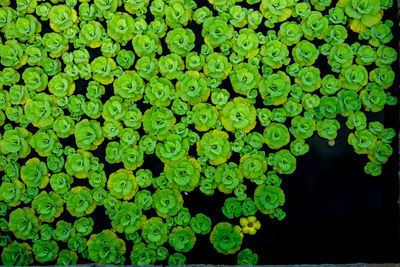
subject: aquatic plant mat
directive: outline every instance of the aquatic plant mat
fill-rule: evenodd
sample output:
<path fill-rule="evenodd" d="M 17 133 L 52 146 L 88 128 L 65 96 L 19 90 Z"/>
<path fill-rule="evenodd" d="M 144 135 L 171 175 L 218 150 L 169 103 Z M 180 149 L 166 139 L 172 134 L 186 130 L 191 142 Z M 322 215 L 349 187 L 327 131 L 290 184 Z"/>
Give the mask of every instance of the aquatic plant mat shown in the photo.
<path fill-rule="evenodd" d="M 196 264 L 230 265 L 307 266 L 291 264 L 330 264 L 322 266 L 398 266 L 375 263 L 400 262 L 399 211 L 399 117 L 399 25 L 397 4 L 389 0 L 208 0 L 0 0 L 0 265 L 62 265 L 67 266 L 168 265 L 205 266 Z M 332 265 L 359 262 L 363 264 Z"/>

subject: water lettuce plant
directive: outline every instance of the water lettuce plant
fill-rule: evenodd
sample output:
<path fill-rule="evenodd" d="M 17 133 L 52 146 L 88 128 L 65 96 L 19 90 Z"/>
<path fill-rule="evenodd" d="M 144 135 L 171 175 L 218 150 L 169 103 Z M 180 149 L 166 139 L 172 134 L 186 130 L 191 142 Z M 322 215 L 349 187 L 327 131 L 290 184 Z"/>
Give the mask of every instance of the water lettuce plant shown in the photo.
<path fill-rule="evenodd" d="M 372 176 L 380 176 L 393 151 L 391 144 L 397 132 L 368 115 L 398 104 L 392 90 L 396 73 L 392 66 L 397 60 L 397 52 L 393 47 L 393 22 L 383 14 L 394 5 L 392 0 L 207 0 L 49 0 L 0 0 L 0 119 L 0 257 L 2 265 L 19 265 L 42 264 L 71 265 L 83 263 L 148 265 L 153 264 L 182 265 L 192 260 L 184 254 L 195 249 L 198 238 L 203 234 L 217 252 L 226 255 L 235 253 L 238 265 L 257 265 L 258 256 L 246 239 L 262 228 L 261 223 L 267 219 L 284 220 L 285 194 L 281 187 L 283 177 L 295 172 L 299 157 L 310 151 L 309 139 L 316 135 L 332 148 L 342 128 L 348 128 L 347 144 L 366 159 L 363 171 Z M 195 214 L 186 201 L 196 190 L 206 197 L 216 194 L 223 199 L 223 206 L 214 210 L 226 218 L 223 222 L 215 220 L 207 208 Z"/>

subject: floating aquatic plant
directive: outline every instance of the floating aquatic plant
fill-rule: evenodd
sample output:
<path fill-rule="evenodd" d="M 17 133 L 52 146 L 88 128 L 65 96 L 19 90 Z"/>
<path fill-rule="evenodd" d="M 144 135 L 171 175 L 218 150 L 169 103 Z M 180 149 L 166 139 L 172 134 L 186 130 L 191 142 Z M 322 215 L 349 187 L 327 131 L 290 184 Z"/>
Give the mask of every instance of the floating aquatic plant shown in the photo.
<path fill-rule="evenodd" d="M 388 105 L 396 105 L 397 101 L 390 91 L 396 75 L 391 66 L 397 60 L 397 51 L 391 47 L 393 21 L 383 19 L 385 11 L 393 6 L 392 0 L 341 0 L 334 4 L 329 0 L 245 0 L 209 0 L 208 5 L 192 0 L 16 0 L 0 0 L 0 62 L 3 68 L 0 72 L 0 171 L 2 178 L 0 188 L 0 230 L 1 264 L 7 265 L 51 264 L 72 265 L 86 260 L 102 264 L 156 264 L 183 265 L 186 261 L 185 253 L 195 249 L 198 236 L 206 235 L 215 251 L 226 255 L 237 253 L 237 263 L 241 265 L 257 265 L 258 255 L 242 245 L 247 236 L 257 234 L 264 216 L 282 221 L 285 217 L 285 194 L 281 188 L 282 178 L 295 172 L 298 158 L 311 150 L 307 140 L 317 135 L 333 146 L 341 128 L 349 128 L 348 143 L 356 152 L 368 158 L 363 171 L 377 177 L 393 152 L 391 143 L 397 132 L 379 122 L 369 120 L 368 112 L 380 112 Z M 208 209 L 196 214 L 183 202 L 195 190 L 206 196 L 217 194 L 224 198 L 223 207 L 216 208 L 228 221 L 216 222 L 207 215 Z M 93 219 L 99 212 L 103 212 L 109 223 Z M 339 115 L 345 118 L 345 125 L 338 122 Z"/>

